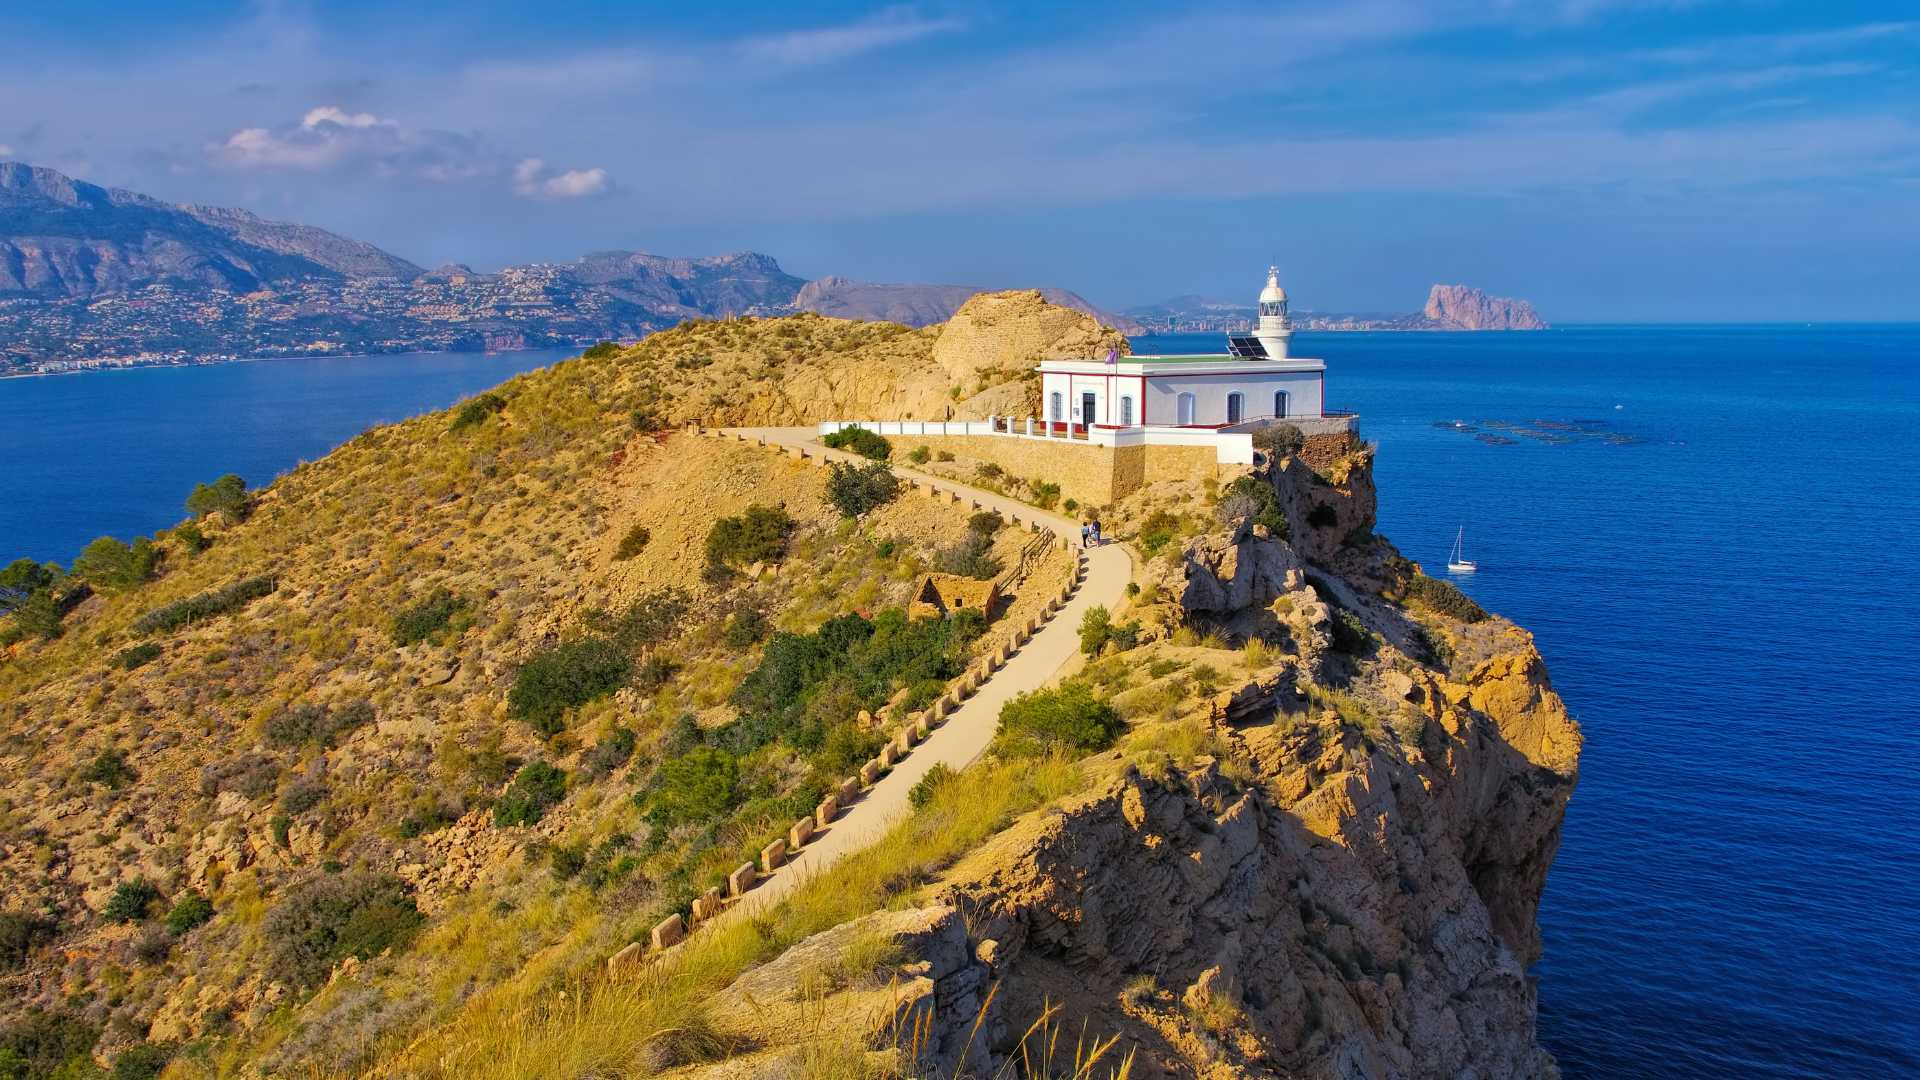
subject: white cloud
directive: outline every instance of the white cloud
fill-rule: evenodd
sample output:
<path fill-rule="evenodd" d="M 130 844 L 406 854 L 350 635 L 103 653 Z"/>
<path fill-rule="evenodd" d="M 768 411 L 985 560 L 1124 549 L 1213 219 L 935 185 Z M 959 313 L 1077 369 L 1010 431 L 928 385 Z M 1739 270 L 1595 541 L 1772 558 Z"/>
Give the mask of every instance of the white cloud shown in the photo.
<path fill-rule="evenodd" d="M 397 127 L 393 121 L 380 118 L 368 113 L 349 113 L 337 106 L 322 106 L 310 110 L 300 123 L 303 129 L 312 130 L 326 123 L 348 128 L 367 128 L 380 126 Z"/>
<path fill-rule="evenodd" d="M 0 158 L 12 157 L 14 150 L 10 145 L 4 144 L 0 144 Z"/>
<path fill-rule="evenodd" d="M 805 65 L 827 63 L 874 50 L 907 43 L 931 35 L 960 29 L 964 24 L 958 19 L 920 17 L 907 8 L 895 7 L 846 25 L 788 32 L 747 39 L 742 48 L 749 58 L 792 65 Z"/>
<path fill-rule="evenodd" d="M 598 167 L 582 170 L 572 170 L 550 175 L 544 161 L 538 158 L 526 158 L 514 167 L 514 190 L 522 196 L 560 200 L 586 198 L 602 194 L 609 190 L 610 180 L 606 170 Z"/>

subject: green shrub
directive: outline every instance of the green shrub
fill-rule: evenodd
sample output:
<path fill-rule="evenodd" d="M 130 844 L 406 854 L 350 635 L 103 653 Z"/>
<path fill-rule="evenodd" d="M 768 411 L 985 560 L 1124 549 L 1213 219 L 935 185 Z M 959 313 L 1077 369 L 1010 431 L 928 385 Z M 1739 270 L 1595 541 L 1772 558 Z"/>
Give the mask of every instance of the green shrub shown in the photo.
<path fill-rule="evenodd" d="M 1005 476 L 1005 472 L 997 463 L 985 462 L 975 466 L 974 475 L 978 478 L 989 481 L 998 480 Z"/>
<path fill-rule="evenodd" d="M 618 355 L 621 351 L 621 346 L 616 342 L 603 340 L 584 350 L 581 355 L 585 359 L 594 360 L 611 358 Z"/>
<path fill-rule="evenodd" d="M 1015 752 L 1032 753 L 1056 746 L 1086 751 L 1100 750 L 1112 744 L 1124 727 L 1119 715 L 1110 704 L 1095 697 L 1089 687 L 1080 682 L 1067 682 L 1056 687 L 1022 694 L 1003 705 L 1000 715 L 1001 736 Z"/>
<path fill-rule="evenodd" d="M 394 618 L 391 628 L 391 637 L 395 644 L 403 647 L 436 638 L 454 623 L 457 617 L 467 613 L 471 606 L 469 601 L 444 588 L 437 588 L 424 599 L 401 610 Z"/>
<path fill-rule="evenodd" d="M 874 462 L 863 467 L 834 461 L 829 466 L 827 485 L 828 500 L 843 516 L 857 518 L 893 500 L 898 494 L 899 482 L 885 462 Z"/>
<path fill-rule="evenodd" d="M 770 629 L 770 623 L 765 613 L 756 608 L 744 607 L 732 613 L 727 620 L 721 634 L 722 642 L 733 649 L 746 649 L 764 639 Z"/>
<path fill-rule="evenodd" d="M 1137 622 L 1115 625 L 1111 620 L 1111 615 L 1104 606 L 1094 606 L 1085 613 L 1078 631 L 1081 651 L 1091 657 L 1099 655 L 1110 642 L 1123 651 L 1134 648 L 1138 643 L 1140 627 Z"/>
<path fill-rule="evenodd" d="M 936 461 L 941 462 L 953 462 L 956 456 L 950 451 L 943 450 L 938 452 L 935 456 Z"/>
<path fill-rule="evenodd" d="M 706 746 L 696 746 L 680 756 L 662 762 L 645 792 L 637 796 L 651 821 L 664 828 L 686 823 L 702 823 L 716 820 L 734 805 L 738 796 L 739 772 L 737 760 L 728 751 Z"/>
<path fill-rule="evenodd" d="M 1476 623 L 1489 618 L 1488 613 L 1451 582 L 1429 577 L 1423 574 L 1414 574 L 1406 586 L 1407 598 L 1438 613 L 1469 623 Z"/>
<path fill-rule="evenodd" d="M 647 546 L 651 538 L 650 530 L 644 526 L 636 524 L 629 529 L 620 541 L 614 556 L 615 561 L 626 561 L 636 556 Z"/>
<path fill-rule="evenodd" d="M 1061 488 L 1059 484 L 1043 480 L 1035 477 L 1026 482 L 1032 502 L 1043 508 L 1050 509 L 1058 503 L 1061 493 Z"/>
<path fill-rule="evenodd" d="M 280 807 L 283 812 L 290 815 L 297 816 L 311 810 L 325 800 L 327 793 L 325 781 L 317 777 L 295 779 L 281 796 Z"/>
<path fill-rule="evenodd" d="M 159 552 L 148 538 L 138 537 L 131 546 L 108 535 L 93 540 L 76 558 L 73 567 L 74 576 L 103 591 L 116 591 L 134 588 L 152 578 L 159 562 Z"/>
<path fill-rule="evenodd" d="M 56 924 L 49 918 L 21 911 L 6 910 L 0 912 L 0 971 L 10 970 L 24 964 L 36 947 L 51 940 L 56 932 Z"/>
<path fill-rule="evenodd" d="M 181 544 L 188 554 L 195 555 L 202 553 L 211 546 L 211 542 L 193 521 L 183 523 L 171 530 L 170 536 Z"/>
<path fill-rule="evenodd" d="M 214 908 L 208 899 L 198 892 L 186 891 L 177 898 L 167 914 L 165 921 L 168 930 L 177 935 L 185 934 L 210 921 L 214 913 Z"/>
<path fill-rule="evenodd" d="M 28 1008 L 20 1018 L 0 1030 L 0 1070 L 0 1078 L 7 1080 L 85 1080 L 99 1074 L 88 1055 L 99 1039 L 102 1029 L 77 1015 L 63 1011 Z"/>
<path fill-rule="evenodd" d="M 601 637 L 585 637 L 533 654 L 519 670 L 508 696 L 510 714 L 528 723 L 542 735 L 551 736 L 563 729 L 566 712 L 613 692 L 628 680 L 632 673 L 632 658 L 613 642 Z"/>
<path fill-rule="evenodd" d="M 326 747 L 336 746 L 351 732 L 373 721 L 377 717 L 371 702 L 361 699 L 330 708 L 310 703 L 300 704 L 271 716 L 263 727 L 263 738 L 270 745 L 287 748 L 310 744 Z"/>
<path fill-rule="evenodd" d="M 265 916 L 260 930 L 267 949 L 268 977 L 307 988 L 323 980 L 337 962 L 351 955 L 364 961 L 388 949 L 403 949 L 425 922 L 404 882 L 395 875 L 359 870 L 338 874 L 326 874 L 298 884 Z"/>
<path fill-rule="evenodd" d="M 878 461 L 889 459 L 891 452 L 891 444 L 887 439 L 867 429 L 857 426 L 851 426 L 824 436 L 822 441 L 827 447 L 835 449 L 847 449 L 861 456 Z"/>
<path fill-rule="evenodd" d="M 938 788 L 957 774 L 944 763 L 936 763 L 909 790 L 909 801 L 914 808 L 921 809 L 930 804 L 936 796 Z"/>
<path fill-rule="evenodd" d="M 650 407 L 643 407 L 632 410 L 629 417 L 631 426 L 637 431 L 645 433 L 657 432 L 666 428 L 670 422 L 655 409 Z"/>
<path fill-rule="evenodd" d="M 563 800 L 566 792 L 566 772 L 544 762 L 534 761 L 522 767 L 494 807 L 495 823 L 503 827 L 534 824 L 538 822 L 547 809 Z"/>
<path fill-rule="evenodd" d="M 150 611 L 140 617 L 132 624 L 135 631 L 142 634 L 176 630 L 190 624 L 237 610 L 258 599 L 274 592 L 278 584 L 273 576 L 261 576 L 244 580 L 220 589 L 199 594 Z"/>
<path fill-rule="evenodd" d="M 584 619 L 590 629 L 610 640 L 621 649 L 629 652 L 666 641 L 677 631 L 692 605 L 691 597 L 685 590 L 669 587 L 644 593 L 626 608 L 615 615 L 596 610 L 588 612 Z"/>
<path fill-rule="evenodd" d="M 185 508 L 197 520 L 217 511 L 234 521 L 244 521 L 252 511 L 253 499 L 244 480 L 236 474 L 226 474 L 211 484 L 196 484 L 185 501 Z"/>
<path fill-rule="evenodd" d="M 164 650 L 160 644 L 149 642 L 133 646 L 121 651 L 115 655 L 112 661 L 113 666 L 125 670 L 134 670 L 147 664 L 160 657 Z"/>
<path fill-rule="evenodd" d="M 711 527 L 705 543 L 705 554 L 709 563 L 731 566 L 744 566 L 752 563 L 779 560 L 785 553 L 788 539 L 796 527 L 796 522 L 782 508 L 753 504 L 738 516 L 722 518 Z"/>
<path fill-rule="evenodd" d="M 50 563 L 43 564 L 27 558 L 20 558 L 0 569 L 0 615 L 11 613 L 37 592 L 50 589 L 64 576 L 58 565 Z"/>
<path fill-rule="evenodd" d="M 580 760 L 580 769 L 589 776 L 596 779 L 605 777 L 623 765 L 630 759 L 637 744 L 637 736 L 632 730 L 623 726 L 617 726 L 583 753 Z"/>
<path fill-rule="evenodd" d="M 115 1058 L 111 1074 L 111 1080 L 157 1080 L 174 1057 L 174 1048 L 157 1044 L 143 1043 L 125 1050 Z"/>
<path fill-rule="evenodd" d="M 124 753 L 116 749 L 100 751 L 78 775 L 81 780 L 100 784 L 115 791 L 138 778 L 138 774 L 128 762 Z"/>
<path fill-rule="evenodd" d="M 1297 454 L 1304 446 L 1305 434 L 1298 426 L 1288 423 L 1278 423 L 1256 430 L 1252 436 L 1252 443 L 1255 449 L 1266 452 L 1277 459 Z"/>
<path fill-rule="evenodd" d="M 1279 505 L 1274 488 L 1264 480 L 1251 476 L 1242 476 L 1228 485 L 1216 506 L 1216 514 L 1221 521 L 1231 527 L 1236 527 L 1249 519 L 1253 524 L 1265 526 L 1273 537 L 1280 539 L 1290 539 L 1290 525 Z"/>
<path fill-rule="evenodd" d="M 922 445 L 917 447 L 907 455 L 910 462 L 917 465 L 922 465 L 928 462 L 932 456 L 929 447 Z"/>
<path fill-rule="evenodd" d="M 148 907 L 161 898 L 159 890 L 142 876 L 118 885 L 102 911 L 102 916 L 112 922 L 127 923 L 145 918 Z"/>
<path fill-rule="evenodd" d="M 458 409 L 450 425 L 450 430 L 457 431 L 482 423 L 490 417 L 503 411 L 507 405 L 506 400 L 499 394 L 492 392 L 486 392 L 468 400 Z"/>
<path fill-rule="evenodd" d="M 550 870 L 557 880 L 568 880 L 578 875 L 585 864 L 587 850 L 585 844 L 555 844 L 547 848 Z"/>
<path fill-rule="evenodd" d="M 982 580 L 992 579 L 1002 572 L 1004 564 L 992 555 L 993 538 L 991 534 L 973 531 L 956 544 L 938 550 L 933 558 L 934 568 L 944 573 L 967 576 Z"/>
<path fill-rule="evenodd" d="M 45 640 L 57 639 L 64 631 L 63 625 L 64 611 L 52 588 L 42 588 L 33 592 L 12 613 L 13 625 L 0 644 L 9 644 L 24 637 L 32 636 Z"/>

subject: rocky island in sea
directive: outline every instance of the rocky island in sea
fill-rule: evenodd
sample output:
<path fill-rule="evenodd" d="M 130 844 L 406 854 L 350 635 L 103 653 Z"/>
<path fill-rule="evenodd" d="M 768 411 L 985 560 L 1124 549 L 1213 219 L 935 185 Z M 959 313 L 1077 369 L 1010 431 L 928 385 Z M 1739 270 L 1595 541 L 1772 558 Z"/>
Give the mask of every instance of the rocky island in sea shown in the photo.
<path fill-rule="evenodd" d="M 495 1077 L 673 1071 L 683 1077 L 978 1074 L 1086 1036 L 1138 1075 L 1552 1075 L 1525 967 L 1541 949 L 1535 914 L 1577 775 L 1581 739 L 1527 633 L 1430 576 L 1375 532 L 1374 450 L 1350 426 L 1258 425 L 1250 465 L 1148 445 L 1144 462 L 1090 437 L 1027 438 L 991 419 L 1045 415 L 1032 365 L 1124 353 L 1125 339 L 1083 314 L 1019 291 L 973 296 L 947 322 L 921 329 L 808 315 L 694 322 L 516 378 L 453 409 L 374 429 L 258 490 L 224 479 L 195 491 L 175 528 L 92 546 L 70 566 L 9 565 L 0 624 L 0 915 L 7 985 L 0 1028 L 41 1067 L 174 1061 L 187 1074 Z M 817 438 L 820 421 L 891 417 L 896 431 Z M 1093 517 L 1109 542 L 1082 552 L 1073 526 Z"/>

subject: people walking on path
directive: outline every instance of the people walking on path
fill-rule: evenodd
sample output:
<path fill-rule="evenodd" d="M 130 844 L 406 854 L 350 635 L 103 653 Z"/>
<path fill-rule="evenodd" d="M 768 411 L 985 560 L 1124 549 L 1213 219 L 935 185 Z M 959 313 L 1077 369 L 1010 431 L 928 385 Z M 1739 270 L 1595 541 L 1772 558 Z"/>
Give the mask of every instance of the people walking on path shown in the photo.
<path fill-rule="evenodd" d="M 1094 544 L 1097 545 L 1102 542 L 1101 531 L 1101 523 L 1096 517 L 1091 523 L 1091 536 Z"/>
<path fill-rule="evenodd" d="M 1082 548 L 1085 549 L 1091 546 L 1090 541 L 1092 527 L 1090 523 L 1083 523 L 1080 532 L 1080 536 L 1082 544 Z"/>

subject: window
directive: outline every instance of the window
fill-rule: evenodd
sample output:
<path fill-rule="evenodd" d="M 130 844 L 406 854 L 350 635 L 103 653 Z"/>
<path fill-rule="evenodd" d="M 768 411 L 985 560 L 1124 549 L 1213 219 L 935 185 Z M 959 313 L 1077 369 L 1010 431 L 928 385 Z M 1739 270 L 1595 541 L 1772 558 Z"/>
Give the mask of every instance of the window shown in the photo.
<path fill-rule="evenodd" d="M 1123 395 L 1120 399 L 1119 422 L 1121 426 L 1130 426 L 1133 422 L 1133 397 Z"/>
<path fill-rule="evenodd" d="M 1285 314 L 1285 302 L 1273 302 L 1264 302 L 1260 304 L 1260 314 L 1263 316 L 1279 316 Z"/>
<path fill-rule="evenodd" d="M 1196 397 L 1191 393 L 1180 393 L 1177 398 L 1177 424 L 1184 426 L 1190 426 L 1195 424 Z"/>
<path fill-rule="evenodd" d="M 1080 419 L 1083 425 L 1090 427 L 1095 421 L 1097 417 L 1097 406 L 1096 395 L 1091 392 L 1083 392 L 1081 396 L 1082 402 L 1080 412 Z"/>
<path fill-rule="evenodd" d="M 1054 392 L 1050 394 L 1049 415 L 1051 421 L 1058 422 L 1064 419 L 1063 411 L 1064 407 L 1062 393 Z"/>
<path fill-rule="evenodd" d="M 1243 419 L 1244 409 L 1244 395 L 1239 392 L 1232 392 L 1227 396 L 1226 407 L 1226 423 L 1231 424 L 1239 423 Z"/>
<path fill-rule="evenodd" d="M 1288 402 L 1289 396 L 1286 391 L 1276 391 L 1274 397 L 1274 404 L 1273 415 L 1277 418 L 1284 418 L 1288 416 Z"/>

